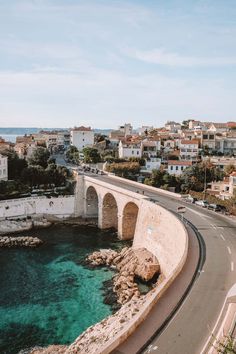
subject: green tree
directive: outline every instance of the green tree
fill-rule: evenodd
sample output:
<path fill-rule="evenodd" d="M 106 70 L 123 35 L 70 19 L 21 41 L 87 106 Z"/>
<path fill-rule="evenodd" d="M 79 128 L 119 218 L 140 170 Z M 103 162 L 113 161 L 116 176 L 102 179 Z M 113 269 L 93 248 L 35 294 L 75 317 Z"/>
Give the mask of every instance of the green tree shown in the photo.
<path fill-rule="evenodd" d="M 40 166 L 44 168 L 46 168 L 48 164 L 48 160 L 50 156 L 50 152 L 46 149 L 42 147 L 39 147 L 34 150 L 32 155 L 30 159 L 29 160 L 29 164 L 31 165 Z"/>
<path fill-rule="evenodd" d="M 236 165 L 232 164 L 228 165 L 224 167 L 224 171 L 227 176 L 229 175 L 234 171 L 236 171 Z"/>
<path fill-rule="evenodd" d="M 62 166 L 58 166 L 54 164 L 50 164 L 45 171 L 46 175 L 46 183 L 52 185 L 52 184 L 56 186 L 56 187 L 65 185 L 66 183 L 66 181 L 69 176 L 69 171 L 66 167 Z"/>
<path fill-rule="evenodd" d="M 23 159 L 20 159 L 17 154 L 14 150 L 6 150 L 1 153 L 1 154 L 8 157 L 8 179 L 13 180 L 17 180 L 20 178 L 22 170 L 28 166 L 27 161 Z"/>
<path fill-rule="evenodd" d="M 87 163 L 97 163 L 101 161 L 101 157 L 97 149 L 89 147 L 87 147 L 82 150 L 82 151 L 84 155 L 84 162 Z"/>
<path fill-rule="evenodd" d="M 189 127 L 189 122 L 192 120 L 190 119 L 186 120 L 183 120 L 181 124 L 181 129 L 188 129 Z"/>
<path fill-rule="evenodd" d="M 140 166 L 145 166 L 145 158 L 135 157 L 130 157 L 129 160 L 131 162 L 138 162 Z"/>
<path fill-rule="evenodd" d="M 26 184 L 30 185 L 31 189 L 33 187 L 36 187 L 42 184 L 45 184 L 46 180 L 46 174 L 45 170 L 42 166 L 36 165 L 30 165 L 22 171 L 22 175 L 21 176 L 22 182 L 26 183 Z"/>
<path fill-rule="evenodd" d="M 157 169 L 153 170 L 151 175 L 150 178 L 146 178 L 144 181 L 144 185 L 145 184 L 159 188 L 165 184 L 164 175 L 165 177 L 166 172 L 162 169 L 156 170 Z"/>
<path fill-rule="evenodd" d="M 74 159 L 74 155 L 75 153 L 79 153 L 78 148 L 72 145 L 67 149 L 66 153 L 66 157 L 67 159 L 72 161 Z"/>
<path fill-rule="evenodd" d="M 195 164 L 184 171 L 181 177 L 182 183 L 182 190 L 188 192 L 189 190 L 198 191 L 203 191 L 205 186 L 205 182 L 207 184 L 213 181 L 223 180 L 223 175 L 224 175 L 222 171 L 218 168 L 208 162 L 204 162 L 206 163 L 201 163 Z"/>
<path fill-rule="evenodd" d="M 112 172 L 121 177 L 127 178 L 129 177 L 133 177 L 139 173 L 140 171 L 140 166 L 138 162 L 124 162 L 120 163 L 114 163 L 108 164 L 106 168 L 108 172 Z"/>

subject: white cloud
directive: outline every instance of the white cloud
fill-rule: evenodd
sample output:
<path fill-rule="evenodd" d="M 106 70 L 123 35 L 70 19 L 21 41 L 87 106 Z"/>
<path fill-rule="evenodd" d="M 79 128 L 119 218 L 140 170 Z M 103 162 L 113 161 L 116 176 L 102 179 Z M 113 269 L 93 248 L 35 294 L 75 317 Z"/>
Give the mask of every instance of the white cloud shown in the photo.
<path fill-rule="evenodd" d="M 23 126 L 27 125 L 34 126 L 40 125 L 45 127 L 60 126 L 73 126 L 79 124 L 86 124 L 95 127 L 114 127 L 128 120 L 136 126 L 144 124 L 161 125 L 168 119 L 182 120 L 187 117 L 193 117 L 222 121 L 233 119 L 233 111 L 234 93 L 227 89 L 224 82 L 201 80 L 197 82 L 178 78 L 169 78 L 158 74 L 133 76 L 110 70 L 103 70 L 92 68 L 88 72 L 63 74 L 59 72 L 23 72 L 19 73 L 9 72 L 0 72 L 0 126 Z"/>
<path fill-rule="evenodd" d="M 129 56 L 133 58 L 144 62 L 162 65 L 177 67 L 193 67 L 197 66 L 202 67 L 212 66 L 216 67 L 219 66 L 236 65 L 236 57 L 223 57 L 225 56 L 219 57 L 197 57 L 181 55 L 177 53 L 169 52 L 162 48 L 144 51 L 139 50 L 127 49 L 124 52 Z"/>

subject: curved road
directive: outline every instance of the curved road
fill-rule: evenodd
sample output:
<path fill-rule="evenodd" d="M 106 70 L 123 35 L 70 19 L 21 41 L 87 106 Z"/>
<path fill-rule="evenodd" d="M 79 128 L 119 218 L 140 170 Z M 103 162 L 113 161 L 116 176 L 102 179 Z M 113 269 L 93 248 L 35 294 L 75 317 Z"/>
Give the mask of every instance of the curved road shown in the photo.
<path fill-rule="evenodd" d="M 206 248 L 206 258 L 202 269 L 185 300 L 179 309 L 162 332 L 153 339 L 151 344 L 142 353 L 176 354 L 201 354 L 206 353 L 209 348 L 207 344 L 210 338 L 219 316 L 229 289 L 233 286 L 236 281 L 236 221 L 227 216 L 224 216 L 167 196 L 166 195 L 148 190 L 149 189 L 140 183 L 140 187 L 133 186 L 125 181 L 119 181 L 107 176 L 95 176 L 97 178 L 114 185 L 134 191 L 138 191 L 155 200 L 162 206 L 176 212 L 178 206 L 184 205 L 187 210 L 184 217 L 191 222 L 198 230 L 204 240 Z M 124 344 L 115 353 L 132 354 Z"/>

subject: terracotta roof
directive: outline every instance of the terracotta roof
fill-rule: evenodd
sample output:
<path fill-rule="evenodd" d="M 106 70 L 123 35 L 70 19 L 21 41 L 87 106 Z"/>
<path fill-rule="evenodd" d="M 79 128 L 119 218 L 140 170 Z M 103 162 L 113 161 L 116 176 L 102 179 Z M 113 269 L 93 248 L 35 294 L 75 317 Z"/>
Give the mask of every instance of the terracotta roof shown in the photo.
<path fill-rule="evenodd" d="M 181 144 L 199 144 L 199 140 L 197 139 L 194 139 L 190 140 L 181 140 Z"/>
<path fill-rule="evenodd" d="M 227 126 L 227 123 L 212 123 L 212 125 L 216 128 L 227 128 L 228 124 Z"/>
<path fill-rule="evenodd" d="M 227 126 L 231 128 L 234 127 L 236 127 L 236 122 L 227 122 Z"/>
<path fill-rule="evenodd" d="M 178 165 L 185 166 L 192 166 L 192 161 L 182 160 L 169 160 L 168 163 L 168 165 L 176 165 L 180 166 Z"/>
<path fill-rule="evenodd" d="M 78 127 L 74 127 L 73 129 L 70 130 L 75 131 L 91 131 L 91 127 L 87 127 L 82 126 Z"/>

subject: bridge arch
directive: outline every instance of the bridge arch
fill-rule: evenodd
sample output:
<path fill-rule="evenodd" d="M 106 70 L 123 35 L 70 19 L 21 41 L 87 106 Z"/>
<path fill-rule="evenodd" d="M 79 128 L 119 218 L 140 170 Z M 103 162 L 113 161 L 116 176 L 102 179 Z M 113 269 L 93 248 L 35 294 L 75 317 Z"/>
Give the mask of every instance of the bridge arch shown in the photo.
<path fill-rule="evenodd" d="M 110 193 L 106 193 L 103 199 L 102 206 L 102 227 L 103 229 L 114 228 L 117 230 L 118 230 L 118 208 L 117 203 L 115 197 Z"/>
<path fill-rule="evenodd" d="M 96 190 L 93 186 L 89 186 L 87 189 L 86 194 L 86 216 L 91 217 L 98 217 L 98 209 L 99 211 L 98 204 L 98 195 Z"/>
<path fill-rule="evenodd" d="M 136 224 L 139 210 L 138 206 L 134 203 L 132 202 L 128 202 L 125 206 L 123 210 L 122 221 L 122 239 L 133 239 L 135 232 Z"/>

